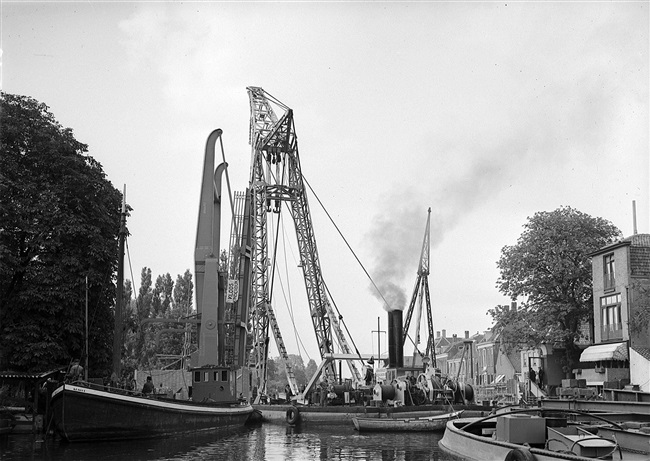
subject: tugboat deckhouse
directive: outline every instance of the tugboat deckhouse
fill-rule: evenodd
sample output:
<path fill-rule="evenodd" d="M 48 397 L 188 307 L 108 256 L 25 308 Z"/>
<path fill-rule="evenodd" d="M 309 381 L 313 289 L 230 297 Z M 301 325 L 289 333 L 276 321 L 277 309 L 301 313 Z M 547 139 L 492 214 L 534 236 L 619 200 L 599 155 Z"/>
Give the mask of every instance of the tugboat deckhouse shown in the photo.
<path fill-rule="evenodd" d="M 619 343 L 613 343 L 590 346 L 583 351 L 580 358 L 580 362 L 594 362 L 608 360 L 614 360 L 623 361 L 628 360 L 627 342 L 621 342 Z"/>

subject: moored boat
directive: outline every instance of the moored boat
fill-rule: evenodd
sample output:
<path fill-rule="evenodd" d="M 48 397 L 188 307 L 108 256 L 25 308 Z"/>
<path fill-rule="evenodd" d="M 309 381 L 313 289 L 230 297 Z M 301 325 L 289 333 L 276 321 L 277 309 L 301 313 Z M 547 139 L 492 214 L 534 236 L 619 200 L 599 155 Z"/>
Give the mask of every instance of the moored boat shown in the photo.
<path fill-rule="evenodd" d="M 229 316 L 237 321 L 227 336 L 225 331 L 226 293 L 226 274 L 219 268 L 221 204 L 215 197 L 221 197 L 221 176 L 226 167 L 225 161 L 215 170 L 215 146 L 221 135 L 221 130 L 215 130 L 209 136 L 206 145 L 195 253 L 196 304 L 199 318 L 199 348 L 192 356 L 191 376 L 191 398 L 180 400 L 163 397 L 148 389 L 147 395 L 94 384 L 88 380 L 62 384 L 52 394 L 51 406 L 55 430 L 60 436 L 69 441 L 136 439 L 242 426 L 253 412 L 252 405 L 242 403 L 236 396 L 236 372 L 243 367 L 244 361 L 249 298 L 229 293 L 228 310 Z M 120 376 L 120 348 L 122 327 L 118 323 L 121 314 L 116 304 L 116 341 L 113 368 L 116 376 Z M 122 271 L 126 218 L 126 205 L 123 201 L 120 237 L 120 266 L 118 270 L 118 287 L 123 287 Z M 241 278 L 243 284 L 249 281 L 244 273 Z M 235 349 L 236 344 L 238 352 L 228 354 L 227 350 Z M 122 294 L 119 289 L 117 299 L 121 299 Z"/>
<path fill-rule="evenodd" d="M 617 439 L 610 439 L 597 435 L 595 429 L 583 429 L 578 426 L 568 424 L 566 419 L 555 415 L 548 417 L 519 414 L 501 414 L 483 418 L 464 418 L 448 422 L 443 436 L 438 445 L 442 451 L 468 461 L 495 460 L 530 460 L 541 461 L 609 459 L 616 460 L 647 460 L 647 455 L 623 451 Z"/>
<path fill-rule="evenodd" d="M 154 397 L 147 397 L 130 393 L 119 393 L 73 384 L 65 384 L 54 391 L 51 402 L 58 433 L 69 442 L 96 440 L 121 440 L 158 437 L 173 434 L 190 433 L 218 428 L 242 426 L 252 412 L 250 405 L 205 403 Z"/>
<path fill-rule="evenodd" d="M 357 355 L 329 354 L 325 358 L 302 392 L 287 402 L 254 403 L 253 407 L 259 414 L 262 421 L 292 425 L 303 424 L 330 424 L 353 423 L 353 418 L 425 418 L 463 410 L 467 416 L 483 416 L 488 414 L 493 408 L 473 403 L 473 387 L 440 376 L 439 371 L 428 366 L 417 377 L 402 369 L 391 364 L 381 372 L 388 378 L 374 384 L 354 386 L 350 383 L 342 384 L 328 384 L 325 388 L 323 380 L 317 385 L 322 370 L 326 369 L 334 360 L 357 360 Z"/>
<path fill-rule="evenodd" d="M 441 431 L 445 429 L 447 422 L 453 419 L 458 419 L 464 410 L 425 417 L 405 418 L 368 418 L 354 417 L 352 420 L 357 431 L 362 432 L 416 432 Z"/>
<path fill-rule="evenodd" d="M 608 439 L 616 439 L 624 451 L 646 455 L 650 458 L 650 424 L 646 423 L 625 422 L 621 424 L 621 428 L 610 425 L 608 426 L 602 426 L 598 428 L 598 435 Z"/>
<path fill-rule="evenodd" d="M 378 407 L 358 405 L 340 406 L 329 406 L 323 407 L 315 405 L 281 404 L 271 405 L 253 405 L 260 421 L 268 423 L 314 426 L 353 424 L 353 418 L 425 418 L 449 413 L 449 406 L 441 405 L 424 405 L 416 407 Z M 465 415 L 479 417 L 487 415 L 491 409 L 478 405 L 454 405 L 454 409 L 463 411 Z"/>

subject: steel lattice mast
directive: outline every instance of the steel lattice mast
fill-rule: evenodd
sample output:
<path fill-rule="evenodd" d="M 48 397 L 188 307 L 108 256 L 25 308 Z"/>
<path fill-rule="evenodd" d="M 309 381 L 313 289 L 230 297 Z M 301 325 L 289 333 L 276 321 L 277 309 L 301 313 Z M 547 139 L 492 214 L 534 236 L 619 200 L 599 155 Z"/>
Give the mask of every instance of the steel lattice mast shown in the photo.
<path fill-rule="evenodd" d="M 269 282 L 269 269 L 267 213 L 271 211 L 271 200 L 275 201 L 276 211 L 279 212 L 279 200 L 290 198 L 275 185 L 279 163 L 276 159 L 280 157 L 271 142 L 278 125 L 278 119 L 262 89 L 248 88 L 251 109 L 250 132 L 249 142 L 252 148 L 251 168 L 249 188 L 252 200 L 252 219 L 253 223 L 252 234 L 252 303 L 253 307 L 250 324 L 253 337 L 251 362 L 255 365 L 255 377 L 258 390 L 258 398 L 267 392 L 266 386 L 269 337 L 269 327 L 271 327 L 280 354 L 284 360 L 287 377 L 294 394 L 298 391 L 294 376 L 272 306 Z"/>
<path fill-rule="evenodd" d="M 250 140 L 252 150 L 250 186 L 254 197 L 254 249 L 253 302 L 255 307 L 252 320 L 254 339 L 254 358 L 257 364 L 260 381 L 264 380 L 265 365 L 268 353 L 268 331 L 270 322 L 277 340 L 281 336 L 270 304 L 267 244 L 267 213 L 272 210 L 279 214 L 283 200 L 289 203 L 297 237 L 300 257 L 312 321 L 321 357 L 334 352 L 333 328 L 340 347 L 344 353 L 350 353 L 350 349 L 340 327 L 326 294 L 300 163 L 292 110 L 269 95 L 262 88 L 248 87 L 251 110 Z M 273 110 L 271 101 L 283 110 L 284 114 L 279 119 Z M 360 375 L 353 362 L 348 362 L 355 379 L 360 379 Z M 332 364 L 327 371 L 329 375 L 336 376 L 336 369 Z"/>
<path fill-rule="evenodd" d="M 416 346 L 420 343 L 420 324 L 422 313 L 422 307 L 423 299 L 426 303 L 426 311 L 428 326 L 428 340 L 425 355 L 432 358 L 432 365 L 436 368 L 436 355 L 434 341 L 434 329 L 431 308 L 428 282 L 430 251 L 430 218 L 431 208 L 429 208 L 427 220 L 415 286 L 404 325 L 403 336 L 405 342 L 415 306 L 418 303 L 418 311 L 416 317 L 416 338 L 414 342 Z"/>

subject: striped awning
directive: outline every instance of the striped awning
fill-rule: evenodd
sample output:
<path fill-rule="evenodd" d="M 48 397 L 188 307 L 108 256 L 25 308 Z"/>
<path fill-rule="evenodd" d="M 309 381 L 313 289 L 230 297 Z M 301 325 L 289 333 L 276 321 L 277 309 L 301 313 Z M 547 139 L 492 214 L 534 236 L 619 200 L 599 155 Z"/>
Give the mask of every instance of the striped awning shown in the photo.
<path fill-rule="evenodd" d="M 623 361 L 628 360 L 628 351 L 626 342 L 619 343 L 615 343 L 595 345 L 587 348 L 583 351 L 580 358 L 580 362 L 594 362 L 606 360 L 614 360 Z"/>

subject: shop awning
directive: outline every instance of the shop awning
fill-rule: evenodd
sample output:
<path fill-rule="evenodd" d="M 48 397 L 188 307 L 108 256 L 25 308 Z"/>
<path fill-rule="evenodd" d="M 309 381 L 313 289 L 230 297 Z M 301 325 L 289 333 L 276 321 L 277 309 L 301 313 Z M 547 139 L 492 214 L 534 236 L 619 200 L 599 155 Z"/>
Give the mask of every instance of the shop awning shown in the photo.
<path fill-rule="evenodd" d="M 623 361 L 628 359 L 627 342 L 604 344 L 591 346 L 585 349 L 582 353 L 580 358 L 580 362 L 594 362 L 606 360 L 616 360 Z"/>

